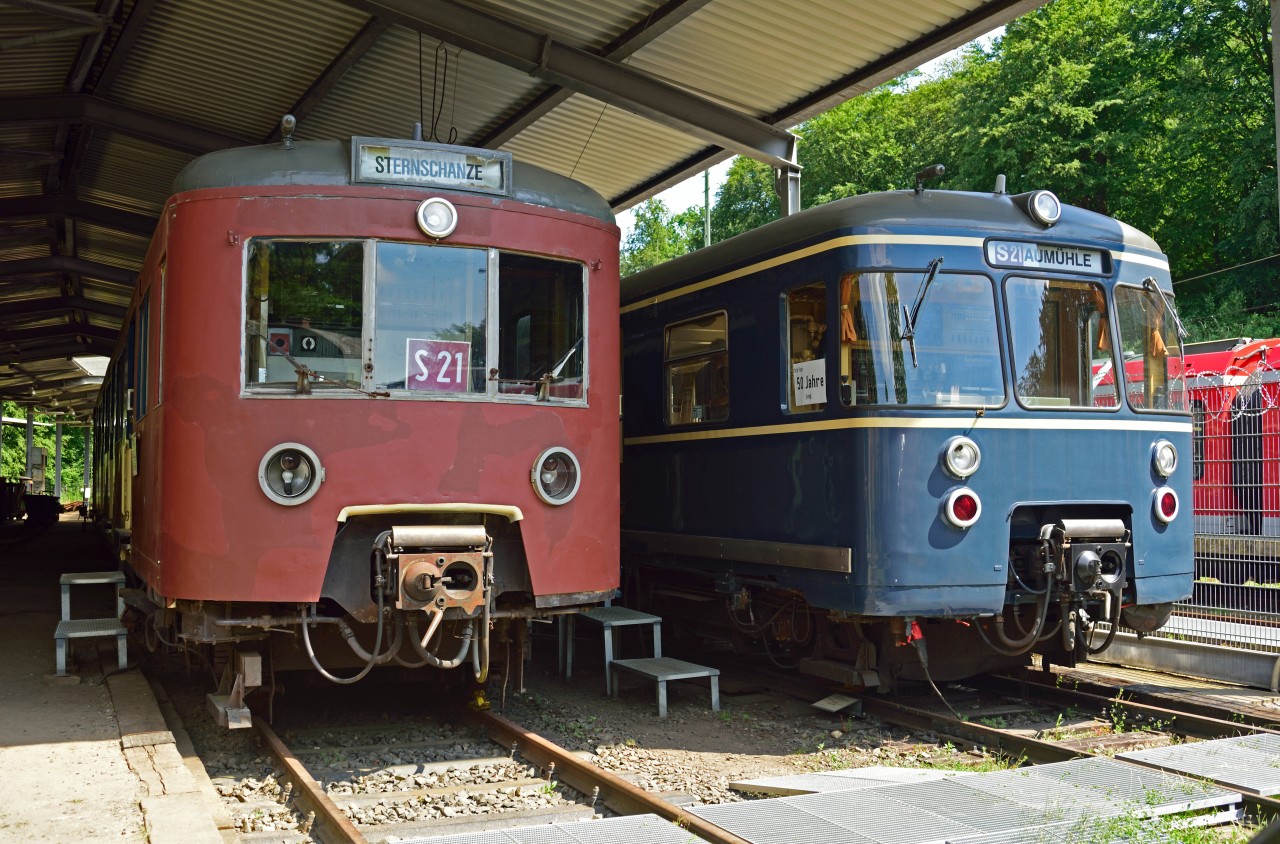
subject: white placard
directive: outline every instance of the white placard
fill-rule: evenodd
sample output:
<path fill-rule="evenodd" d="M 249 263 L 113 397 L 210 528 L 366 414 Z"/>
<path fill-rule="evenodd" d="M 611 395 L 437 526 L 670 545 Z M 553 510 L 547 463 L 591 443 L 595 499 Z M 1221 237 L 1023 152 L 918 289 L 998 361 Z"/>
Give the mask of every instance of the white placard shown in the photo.
<path fill-rule="evenodd" d="M 820 359 L 792 364 L 792 371 L 796 405 L 809 405 L 822 403 L 826 402 L 826 387 L 825 383 L 826 371 L 825 359 Z"/>
<path fill-rule="evenodd" d="M 352 182 L 406 185 L 505 194 L 510 194 L 511 154 L 483 149 L 418 142 L 354 137 L 352 141 Z"/>
<path fill-rule="evenodd" d="M 1012 241 L 991 240 L 986 243 L 987 262 L 993 266 L 1066 271 L 1100 275 L 1108 274 L 1110 269 L 1105 265 L 1103 251 L 1057 244 L 1031 243 Z"/>

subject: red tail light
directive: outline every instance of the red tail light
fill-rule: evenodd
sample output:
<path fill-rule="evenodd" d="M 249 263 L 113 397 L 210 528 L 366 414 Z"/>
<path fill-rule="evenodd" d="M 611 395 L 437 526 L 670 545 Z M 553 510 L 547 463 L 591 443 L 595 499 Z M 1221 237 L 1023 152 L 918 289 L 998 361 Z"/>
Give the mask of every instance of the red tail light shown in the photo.
<path fill-rule="evenodd" d="M 1177 516 L 1180 508 L 1177 494 L 1171 487 L 1159 487 L 1155 492 L 1153 506 L 1154 514 L 1159 521 L 1166 524 L 1172 522 Z"/>
<path fill-rule="evenodd" d="M 975 523 L 981 515 L 981 501 L 974 491 L 966 487 L 961 487 L 950 492 L 944 502 L 943 509 L 946 520 L 955 527 L 966 529 Z"/>

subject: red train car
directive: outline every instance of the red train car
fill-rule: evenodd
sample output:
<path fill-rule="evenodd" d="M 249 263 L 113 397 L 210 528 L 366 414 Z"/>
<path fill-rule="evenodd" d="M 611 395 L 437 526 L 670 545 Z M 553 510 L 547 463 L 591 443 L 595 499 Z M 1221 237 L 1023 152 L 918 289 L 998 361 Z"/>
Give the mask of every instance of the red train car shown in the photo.
<path fill-rule="evenodd" d="M 527 619 L 565 613 L 607 598 L 618 585 L 619 382 L 618 231 L 607 203 L 584 185 L 487 150 L 378 138 L 280 143 L 199 157 L 180 174 L 155 234 L 95 416 L 95 510 L 120 540 L 123 559 L 141 582 L 149 636 L 200 646 L 236 646 L 219 712 L 239 712 L 240 688 L 251 687 L 269 651 L 273 668 L 311 667 L 333 680 L 352 681 L 379 664 L 469 668 L 483 681 L 495 641 L 520 641 Z"/>
<path fill-rule="evenodd" d="M 1280 413 L 1276 410 L 1280 405 L 1280 339 L 1253 340 L 1239 339 L 1187 345 L 1187 384 L 1194 421 L 1193 447 L 1196 533 L 1203 534 L 1234 534 L 1258 536 L 1280 536 Z"/>

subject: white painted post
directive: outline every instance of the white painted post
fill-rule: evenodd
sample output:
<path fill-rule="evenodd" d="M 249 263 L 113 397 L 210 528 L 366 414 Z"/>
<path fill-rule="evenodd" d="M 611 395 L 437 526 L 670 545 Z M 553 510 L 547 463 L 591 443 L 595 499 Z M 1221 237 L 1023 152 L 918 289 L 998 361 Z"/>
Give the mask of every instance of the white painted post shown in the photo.
<path fill-rule="evenodd" d="M 54 495 L 61 502 L 62 484 L 62 447 L 63 427 L 60 418 L 55 425 L 55 482 Z"/>

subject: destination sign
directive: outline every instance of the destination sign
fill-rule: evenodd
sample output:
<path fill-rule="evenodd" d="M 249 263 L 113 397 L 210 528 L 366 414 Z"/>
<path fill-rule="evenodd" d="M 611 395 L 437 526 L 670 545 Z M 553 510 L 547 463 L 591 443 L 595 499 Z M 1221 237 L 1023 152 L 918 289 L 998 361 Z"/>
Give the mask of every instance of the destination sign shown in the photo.
<path fill-rule="evenodd" d="M 431 143 L 386 139 L 353 137 L 352 142 L 352 182 L 438 188 L 510 195 L 511 154 L 491 150 Z"/>
<path fill-rule="evenodd" d="M 1110 275 L 1109 257 L 1104 251 L 1056 244 L 1041 244 L 1012 241 L 989 240 L 986 244 L 986 259 L 992 266 L 1063 271 L 1099 275 Z"/>

